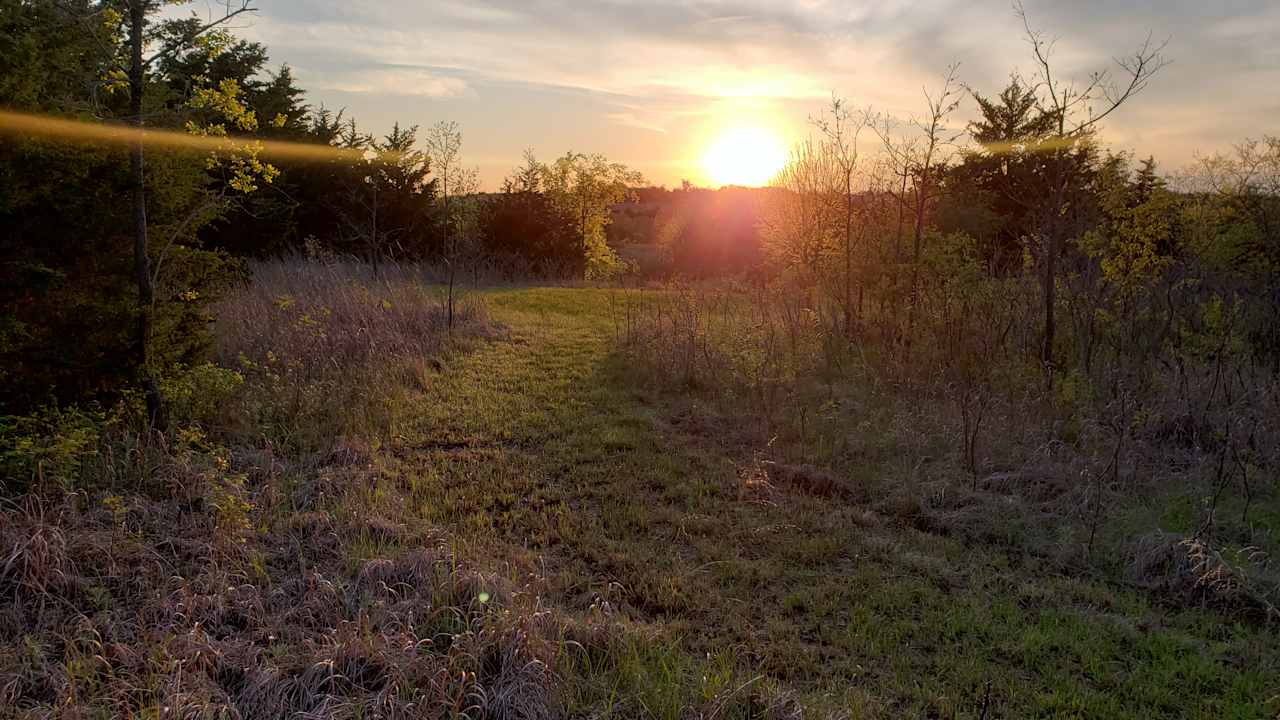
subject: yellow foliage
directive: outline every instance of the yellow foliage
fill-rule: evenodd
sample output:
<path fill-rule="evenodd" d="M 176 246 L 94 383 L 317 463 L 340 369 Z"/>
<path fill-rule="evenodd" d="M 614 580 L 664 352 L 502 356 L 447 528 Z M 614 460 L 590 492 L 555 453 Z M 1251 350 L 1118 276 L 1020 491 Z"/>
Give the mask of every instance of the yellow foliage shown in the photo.
<path fill-rule="evenodd" d="M 199 124 L 190 120 L 186 125 L 187 132 L 196 136 L 228 138 L 225 150 L 212 152 L 205 162 L 209 171 L 224 170 L 228 188 L 238 193 L 248 194 L 258 190 L 261 183 L 272 184 L 279 175 L 279 169 L 259 158 L 263 148 L 262 141 L 238 142 L 230 138 L 228 124 L 239 132 L 256 132 L 259 127 L 256 113 L 242 102 L 243 90 L 235 79 L 224 79 L 215 87 L 201 85 L 194 90 L 189 105 L 193 109 L 209 111 L 224 121 Z M 281 119 L 278 115 L 273 122 L 278 127 Z"/>

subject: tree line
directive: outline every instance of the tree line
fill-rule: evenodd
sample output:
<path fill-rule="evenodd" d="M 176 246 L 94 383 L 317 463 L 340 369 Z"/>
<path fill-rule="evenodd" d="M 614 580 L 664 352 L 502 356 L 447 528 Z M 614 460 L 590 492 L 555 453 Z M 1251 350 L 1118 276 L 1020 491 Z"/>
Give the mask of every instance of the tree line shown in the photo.
<path fill-rule="evenodd" d="M 813 306 L 833 305 L 840 332 L 852 342 L 882 344 L 907 363 L 919 352 L 939 352 L 949 364 L 976 353 L 1007 341 L 1012 327 L 977 327 L 992 319 L 976 316 L 982 297 L 1017 310 L 1027 346 L 1050 389 L 1063 375 L 1092 373 L 1102 366 L 1140 376 L 1151 363 L 1176 363 L 1181 353 L 1203 345 L 1280 372 L 1280 136 L 1246 141 L 1174 173 L 1164 173 L 1155 160 L 1109 149 L 1100 137 L 1103 122 L 1139 96 L 1166 63 L 1163 45 L 1146 39 L 1127 56 L 1073 84 L 1055 69 L 1050 45 L 1018 6 L 1034 64 L 1030 74 L 1013 73 L 994 94 L 961 82 L 957 66 L 946 69 L 937 87 L 926 89 L 921 116 L 904 123 L 837 97 L 811 121 L 812 137 L 797 144 L 786 166 L 767 189 L 643 191 L 640 199 L 651 204 L 649 237 L 661 248 L 660 275 L 695 278 L 735 274 L 759 283 L 784 283 Z M 956 110 L 971 102 L 977 119 L 963 124 L 954 121 Z M 732 251 L 726 251 L 720 229 L 735 236 Z"/>
<path fill-rule="evenodd" d="M 185 135 L 219 143 L 159 148 L 137 138 L 127 145 L 91 139 L 8 135 L 0 148 L 0 376 L 5 412 L 23 413 L 47 404 L 108 401 L 141 386 L 154 422 L 162 422 L 153 378 L 206 356 L 211 307 L 243 271 L 242 258 L 302 250 L 316 256 L 333 254 L 434 263 L 450 288 L 486 267 L 521 276 L 603 277 L 644 266 L 655 276 L 741 276 L 835 303 L 843 335 L 852 340 L 880 339 L 908 359 L 926 343 L 925 330 L 954 344 L 963 333 L 952 324 L 984 293 L 1002 293 L 1039 318 L 1032 343 L 1046 384 L 1078 368 L 1088 373 L 1105 353 L 1135 353 L 1149 361 L 1184 336 L 1227 324 L 1256 360 L 1280 364 L 1280 240 L 1280 138 L 1248 141 L 1171 179 L 1155 163 L 1108 150 L 1098 137 L 1102 122 L 1139 95 L 1164 65 L 1161 45 L 1146 40 L 1117 64 L 1073 85 L 1054 69 L 1050 43 L 1026 21 L 1034 69 L 991 93 L 963 84 L 952 67 L 926 96 L 922 116 L 905 124 L 837 98 L 812 123 L 813 137 L 799 145 L 770 189 L 641 188 L 643 177 L 601 156 L 570 152 L 545 163 L 529 152 L 494 194 L 481 194 L 457 124 L 397 125 L 378 138 L 341 110 L 310 106 L 287 64 L 272 68 L 265 46 L 234 37 L 227 22 L 254 9 L 247 0 L 224 4 L 215 16 L 162 19 L 158 0 L 0 0 L 0 108 Z M 266 148 L 281 141 L 324 151 L 273 156 Z M 625 263 L 617 249 L 656 248 L 646 263 Z M 976 105 L 978 119 L 962 128 L 952 118 L 964 101 Z"/>
<path fill-rule="evenodd" d="M 0 401 L 6 414 L 21 414 L 47 404 L 113 401 L 141 387 L 153 423 L 164 424 L 155 377 L 198 362 L 208 353 L 211 306 L 244 273 L 242 259 L 299 251 L 360 256 L 377 265 L 385 259 L 427 261 L 446 268 L 450 287 L 465 269 L 495 258 L 523 273 L 601 277 L 620 267 L 605 240 L 609 209 L 642 180 L 638 174 L 601 156 L 570 152 L 544 164 L 529 154 L 496 195 L 479 195 L 476 171 L 464 164 L 463 133 L 455 123 L 440 122 L 427 129 L 397 124 L 383 137 L 366 131 L 344 111 L 309 105 L 288 64 L 272 67 L 264 45 L 234 37 L 230 22 L 255 10 L 249 0 L 217 4 L 212 15 L 173 18 L 160 12 L 171 3 L 158 0 L 0 0 L 0 109 L 139 130 L 127 144 L 101 138 L 8 134 L 0 146 Z M 180 133 L 213 143 L 148 143 L 146 133 Z M 280 142 L 314 146 L 323 152 L 274 155 L 267 149 Z"/>

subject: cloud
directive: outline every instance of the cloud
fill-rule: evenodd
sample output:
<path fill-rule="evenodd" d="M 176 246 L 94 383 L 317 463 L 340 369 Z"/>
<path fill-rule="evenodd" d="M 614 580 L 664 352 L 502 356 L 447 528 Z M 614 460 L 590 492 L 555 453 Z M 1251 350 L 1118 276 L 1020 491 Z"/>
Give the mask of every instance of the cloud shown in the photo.
<path fill-rule="evenodd" d="M 382 67 L 328 73 L 309 78 L 310 89 L 322 91 L 331 90 L 345 93 L 387 96 L 416 96 L 434 98 L 456 97 L 470 90 L 467 82 L 461 78 L 436 74 L 424 69 L 404 67 Z"/>
<path fill-rule="evenodd" d="M 935 87 L 948 64 L 960 63 L 959 78 L 983 92 L 999 91 L 1011 71 L 1033 71 L 1021 25 L 1006 0 L 469 0 L 346 2 L 335 0 L 260 0 L 260 12 L 246 34 L 267 44 L 275 59 L 289 61 L 315 100 L 353 104 L 352 112 L 381 119 L 400 111 L 435 115 L 403 119 L 425 124 L 446 114 L 463 120 L 491 156 L 506 153 L 519 142 L 588 138 L 608 154 L 669 165 L 708 124 L 733 122 L 738 113 L 777 112 L 797 137 L 832 92 L 904 119 L 923 110 L 922 88 Z M 1187 160 L 1195 149 L 1210 150 L 1264 129 L 1273 116 L 1264 88 L 1280 85 L 1280 9 L 1268 0 L 1161 0 L 1083 0 L 1071 3 L 1025 0 L 1033 22 L 1058 38 L 1055 59 L 1064 76 L 1083 78 L 1139 45 L 1150 30 L 1156 39 L 1172 38 L 1168 54 L 1175 60 L 1129 108 L 1107 120 L 1107 136 L 1174 164 Z"/>

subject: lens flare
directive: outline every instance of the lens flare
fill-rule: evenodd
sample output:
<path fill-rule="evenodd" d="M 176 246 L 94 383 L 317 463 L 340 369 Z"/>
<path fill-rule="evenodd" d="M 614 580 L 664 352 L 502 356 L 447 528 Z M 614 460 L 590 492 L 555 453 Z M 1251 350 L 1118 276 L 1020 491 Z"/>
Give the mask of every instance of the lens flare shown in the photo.
<path fill-rule="evenodd" d="M 88 121 L 0 110 L 0 137 L 20 139 L 45 139 L 129 147 L 140 139 L 146 148 L 193 151 L 223 151 L 227 149 L 228 138 L 200 136 L 169 129 L 138 128 L 127 125 Z M 281 141 L 247 137 L 230 140 L 259 143 L 259 155 L 264 158 L 309 161 L 341 160 L 354 162 L 362 158 L 359 151 L 319 144 Z"/>

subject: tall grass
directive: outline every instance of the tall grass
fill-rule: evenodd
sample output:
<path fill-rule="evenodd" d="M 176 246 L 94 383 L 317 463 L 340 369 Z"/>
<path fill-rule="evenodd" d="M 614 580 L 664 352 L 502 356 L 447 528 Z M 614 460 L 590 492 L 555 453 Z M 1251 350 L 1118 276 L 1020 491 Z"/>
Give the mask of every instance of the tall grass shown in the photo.
<path fill-rule="evenodd" d="M 433 382 L 474 345 L 499 330 L 475 298 L 458 305 L 450 331 L 443 297 L 426 270 L 383 263 L 378 272 L 358 262 L 287 259 L 254 264 L 251 279 L 218 307 L 217 362 L 178 373 L 165 381 L 173 430 L 162 437 L 130 424 L 127 410 L 101 415 L 54 413 L 19 428 L 33 441 L 18 452 L 40 477 L 0 502 L 0 717 L 132 717 L 273 720 L 280 718 L 478 718 L 534 720 L 571 716 L 656 717 L 798 717 L 794 700 L 767 681 L 744 683 L 727 670 L 709 677 L 702 663 L 607 611 L 572 616 L 544 604 L 553 585 L 531 565 L 505 558 L 468 559 L 449 532 L 424 524 L 413 479 L 392 471 L 396 421 L 415 412 L 421 386 Z"/>
<path fill-rule="evenodd" d="M 377 268 L 351 260 L 308 261 L 297 257 L 253 263 L 251 281 L 217 306 L 216 353 L 218 364 L 242 373 L 250 390 L 236 410 L 252 432 L 267 432 L 273 441 L 293 451 L 324 452 L 329 444 L 353 436 L 377 437 L 391 435 L 405 394 L 426 381 L 451 353 L 463 351 L 474 341 L 495 331 L 479 303 L 465 299 L 455 305 L 453 327 L 449 328 L 447 302 L 440 289 L 426 284 L 434 276 L 419 267 L 383 262 Z"/>
<path fill-rule="evenodd" d="M 217 364 L 189 369 L 166 382 L 176 429 L 164 437 L 136 430 L 125 417 L 51 416 L 36 424 L 47 437 L 27 447 L 43 475 L 24 497 L 0 501 L 0 717 L 282 718 L 286 717 L 545 718 L 553 716 L 557 629 L 549 616 L 499 577 L 479 572 L 452 552 L 445 534 L 408 521 L 396 485 L 382 481 L 374 467 L 373 447 L 384 440 L 390 405 L 410 396 L 424 366 L 441 362 L 493 330 L 480 304 L 461 304 L 450 332 L 441 302 L 413 268 L 384 265 L 376 277 L 367 266 L 348 262 L 321 264 L 291 259 L 254 264 L 251 280 L 219 306 Z"/>
<path fill-rule="evenodd" d="M 806 492 L 835 487 L 842 491 L 817 494 L 866 503 L 911 527 L 1008 547 L 1046 560 L 1066 571 L 1105 575 L 1119 583 L 1140 585 L 1173 602 L 1211 605 L 1273 621 L 1280 606 L 1280 516 L 1275 512 L 1280 468 L 1280 377 L 1240 357 L 1179 355 L 1177 363 L 1100 362 L 1091 373 L 1072 371 L 1050 391 L 1035 360 L 1037 319 L 1017 310 L 1027 304 L 1013 300 L 1036 289 L 1017 280 L 927 283 L 910 327 L 880 322 L 877 308 L 866 308 L 853 328 L 844 326 L 843 310 L 830 294 L 786 285 L 680 284 L 653 291 L 618 291 L 611 311 L 637 380 L 669 391 L 678 416 L 691 414 L 743 449 L 744 477 Z M 689 392 L 702 405 L 685 409 Z"/>

